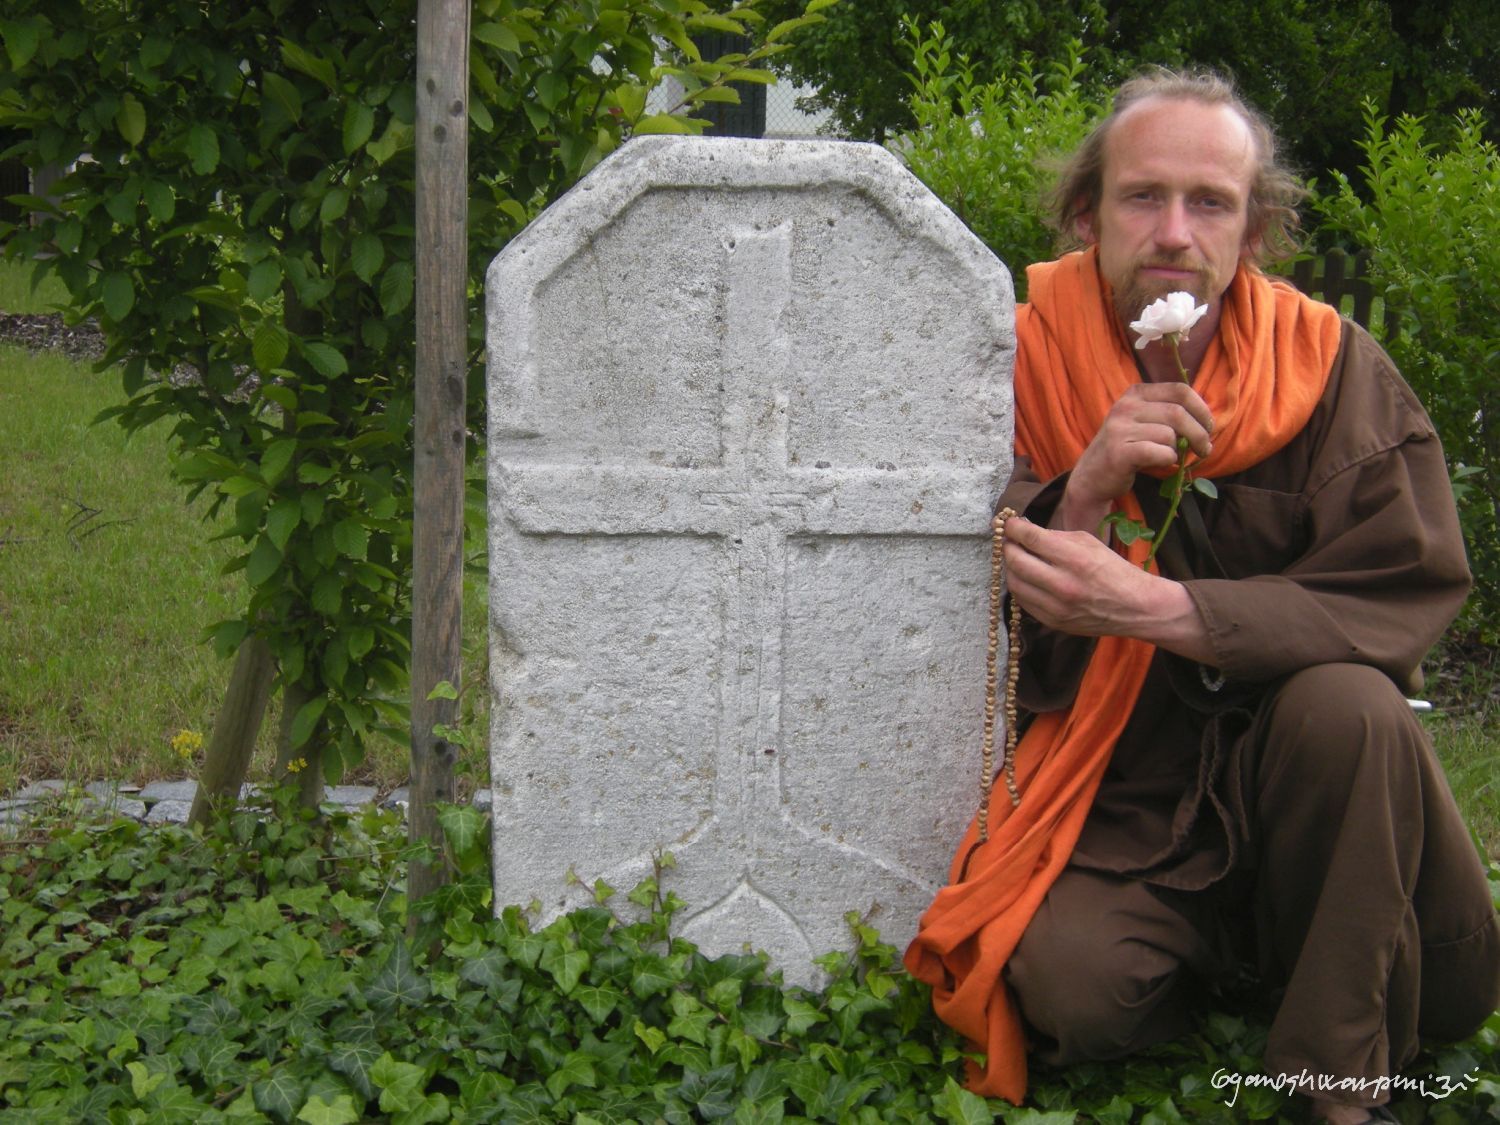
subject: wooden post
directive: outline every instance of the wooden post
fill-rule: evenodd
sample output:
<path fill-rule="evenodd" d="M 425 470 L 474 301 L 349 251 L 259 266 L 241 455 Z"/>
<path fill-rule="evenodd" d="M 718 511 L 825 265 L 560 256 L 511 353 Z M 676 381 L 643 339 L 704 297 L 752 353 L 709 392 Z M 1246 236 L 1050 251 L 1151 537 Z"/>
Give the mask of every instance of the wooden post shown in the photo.
<path fill-rule="evenodd" d="M 436 803 L 455 800 L 454 769 L 457 747 L 433 734 L 434 724 L 454 724 L 458 707 L 452 699 L 428 699 L 434 687 L 445 680 L 457 688 L 460 679 L 467 356 L 467 87 L 470 16 L 469 0 L 419 0 L 417 33 L 416 160 L 416 253 L 415 276 L 416 362 L 413 571 L 410 839 L 441 843 Z M 446 866 L 413 862 L 408 873 L 408 900 L 413 902 L 449 881 Z"/>

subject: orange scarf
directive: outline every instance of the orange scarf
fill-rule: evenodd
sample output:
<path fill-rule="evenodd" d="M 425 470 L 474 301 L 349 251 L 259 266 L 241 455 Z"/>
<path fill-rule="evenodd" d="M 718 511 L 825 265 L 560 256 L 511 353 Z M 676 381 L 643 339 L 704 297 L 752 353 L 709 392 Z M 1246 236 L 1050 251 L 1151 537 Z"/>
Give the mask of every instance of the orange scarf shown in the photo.
<path fill-rule="evenodd" d="M 1119 637 L 1100 637 L 1070 709 L 1036 716 L 1016 751 L 1016 778 L 1023 800 L 1016 810 L 1003 798 L 992 803 L 990 837 L 981 845 L 973 822 L 957 851 L 947 885 L 924 915 L 904 961 L 913 975 L 931 985 L 937 1015 L 987 1054 L 984 1066 L 970 1066 L 969 1089 L 1020 1104 L 1026 1093 L 1025 1033 L 1001 972 L 1043 898 L 1071 855 L 1114 747 L 1143 685 L 1155 646 Z M 1242 264 L 1223 300 L 1218 329 L 1192 384 L 1215 418 L 1213 455 L 1194 469 L 1196 475 L 1215 477 L 1239 472 L 1278 451 L 1305 426 L 1322 394 L 1341 339 L 1337 312 Z M 1110 407 L 1140 376 L 1097 265 L 1097 251 L 1091 249 L 1029 268 L 1030 303 L 1017 309 L 1018 347 L 1015 386 L 1018 454 L 1030 456 L 1042 480 L 1069 471 L 1098 430 Z M 1127 493 L 1121 505 L 1133 519 L 1144 519 L 1134 496 Z M 1147 545 L 1139 541 L 1125 554 L 1140 565 Z"/>

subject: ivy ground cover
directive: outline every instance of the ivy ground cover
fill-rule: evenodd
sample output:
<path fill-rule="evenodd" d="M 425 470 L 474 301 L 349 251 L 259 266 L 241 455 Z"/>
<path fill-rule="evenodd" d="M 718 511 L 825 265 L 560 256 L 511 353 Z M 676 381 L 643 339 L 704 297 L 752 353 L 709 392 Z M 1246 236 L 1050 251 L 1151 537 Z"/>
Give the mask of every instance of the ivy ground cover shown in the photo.
<path fill-rule="evenodd" d="M 670 866 L 627 893 L 596 885 L 596 905 L 535 929 L 521 908 L 491 914 L 485 818 L 470 807 L 444 810 L 445 832 L 464 878 L 409 910 L 400 883 L 407 854 L 399 821 L 375 810 L 314 819 L 285 803 L 276 813 L 247 807 L 201 831 L 54 815 L 0 844 L 0 1119 L 9 1122 L 577 1122 L 990 1122 L 1048 1125 L 1076 1122 L 1305 1121 L 1301 1105 L 1267 1088 L 1225 1088 L 1223 1073 L 1256 1074 L 1263 1031 L 1253 993 L 1231 1001 L 1252 1018 L 1210 1015 L 1196 1034 L 1126 1063 L 1037 1072 L 1029 1107 L 987 1103 L 961 1089 L 962 1048 L 931 1016 L 927 993 L 900 970 L 894 950 L 857 917 L 851 919 L 855 952 L 822 958 L 828 984 L 817 993 L 787 986 L 753 954 L 708 959 L 671 931 L 681 905 L 668 891 Z M 1471 1041 L 1420 1061 L 1410 1074 L 1465 1083 L 1447 1099 L 1404 1094 L 1396 1106 L 1403 1122 L 1500 1121 L 1500 1019 Z"/>

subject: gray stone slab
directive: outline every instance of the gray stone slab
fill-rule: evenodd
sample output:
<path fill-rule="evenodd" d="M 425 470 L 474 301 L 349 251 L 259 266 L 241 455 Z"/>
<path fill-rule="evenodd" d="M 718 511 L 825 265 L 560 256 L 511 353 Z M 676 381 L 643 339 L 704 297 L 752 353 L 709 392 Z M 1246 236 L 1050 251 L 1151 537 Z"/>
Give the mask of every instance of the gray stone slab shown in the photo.
<path fill-rule="evenodd" d="M 382 808 L 399 811 L 404 815 L 409 807 L 410 801 L 409 787 L 403 786 L 392 791 L 381 803 Z"/>
<path fill-rule="evenodd" d="M 339 785 L 330 787 L 325 791 L 324 802 L 347 807 L 373 803 L 378 793 L 377 788 L 372 786 Z"/>
<path fill-rule="evenodd" d="M 64 795 L 70 787 L 68 782 L 56 779 L 47 779 L 28 784 L 15 795 L 16 799 L 27 800 L 35 800 Z"/>
<path fill-rule="evenodd" d="M 144 818 L 147 824 L 185 824 L 191 812 L 192 800 L 164 799 L 151 805 Z"/>
<path fill-rule="evenodd" d="M 184 801 L 190 803 L 195 799 L 197 788 L 196 780 L 187 780 L 159 780 L 148 783 L 139 793 L 139 798 L 148 803 L 163 801 Z"/>
<path fill-rule="evenodd" d="M 977 801 L 991 505 L 1010 474 L 1014 302 L 1008 272 L 897 160 L 877 147 L 842 143 L 643 138 L 624 145 L 498 256 L 488 275 L 490 559 L 503 581 L 491 585 L 492 769 L 497 907 L 539 898 L 548 917 L 589 900 L 566 874 L 628 888 L 649 872 L 654 851 L 676 854 L 668 884 L 687 904 L 684 933 L 711 953 L 765 948 L 793 981 L 813 981 L 812 956 L 850 944 L 845 912 L 874 910 L 883 934 L 898 946 L 911 937 Z"/>

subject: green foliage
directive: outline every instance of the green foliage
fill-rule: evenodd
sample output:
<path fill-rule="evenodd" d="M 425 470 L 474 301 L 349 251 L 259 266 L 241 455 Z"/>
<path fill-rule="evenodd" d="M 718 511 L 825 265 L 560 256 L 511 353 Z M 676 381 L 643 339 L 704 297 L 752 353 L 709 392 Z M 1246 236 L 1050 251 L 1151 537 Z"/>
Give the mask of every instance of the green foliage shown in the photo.
<path fill-rule="evenodd" d="M 1328 5 L 1292 0 L 1223 0 L 1212 5 L 1180 0 L 865 0 L 841 6 L 775 62 L 780 69 L 818 91 L 809 100 L 832 111 L 840 129 L 853 138 L 881 140 L 914 124 L 901 81 L 909 66 L 900 34 L 902 20 L 941 21 L 953 37 L 955 49 L 974 60 L 979 82 L 995 81 L 1029 53 L 1040 70 L 1068 55 L 1070 41 L 1080 40 L 1090 61 L 1091 80 L 1103 88 L 1113 86 L 1142 64 L 1212 66 L 1233 74 L 1249 100 L 1269 115 L 1288 144 L 1294 163 L 1309 170 L 1357 167 L 1358 103 L 1369 96 L 1385 111 L 1448 115 L 1463 107 L 1483 108 L 1492 123 L 1500 120 L 1495 99 L 1500 88 L 1500 7 L 1487 0 L 1439 0 L 1421 5 L 1389 0 Z M 797 0 L 768 0 L 768 13 L 792 8 Z"/>
<path fill-rule="evenodd" d="M 536 929 L 519 908 L 491 911 L 487 820 L 471 807 L 442 810 L 461 879 L 412 906 L 401 892 L 407 857 L 399 820 L 374 810 L 315 819 L 290 788 L 214 821 L 202 832 L 119 821 L 52 819 L 0 844 L 0 1113 L 7 1122 L 431 1121 L 580 1122 L 1006 1122 L 1016 1124 L 1300 1121 L 1284 1093 L 1246 1086 L 1230 1112 L 1220 1072 L 1257 1073 L 1265 1022 L 1213 1014 L 1191 1035 L 1124 1063 L 1035 1070 L 1029 1107 L 984 1101 L 960 1088 L 962 1054 L 951 1033 L 933 1018 L 926 989 L 912 981 L 866 921 L 851 915 L 853 951 L 819 958 L 827 982 L 816 992 L 783 985 L 759 955 L 706 956 L 671 932 L 682 905 L 670 891 L 671 857 L 623 899 L 601 882 L 592 905 Z M 1500 1108 L 1500 1017 L 1474 1039 L 1414 1064 L 1409 1074 L 1478 1075 L 1477 1083 L 1445 1102 L 1406 1097 L 1404 1122 L 1472 1120 Z"/>
<path fill-rule="evenodd" d="M 1451 143 L 1439 147 L 1427 141 L 1423 120 L 1404 117 L 1391 128 L 1368 102 L 1362 147 L 1366 158 L 1362 184 L 1335 175 L 1336 188 L 1317 203 L 1330 229 L 1370 253 L 1369 273 L 1396 322 L 1382 342 L 1433 418 L 1446 448 L 1476 586 L 1464 618 L 1491 645 L 1500 634 L 1500 445 L 1500 387 L 1492 376 L 1500 356 L 1500 151 L 1483 137 L 1484 122 L 1475 114 L 1463 114 L 1456 123 Z"/>
<path fill-rule="evenodd" d="M 208 494 L 211 514 L 225 513 L 248 595 L 242 613 L 211 631 L 217 649 L 231 652 L 252 628 L 268 638 L 283 689 L 295 685 L 309 699 L 292 730 L 295 747 L 317 752 L 330 778 L 361 759 L 372 731 L 402 737 L 409 643 L 415 255 L 414 0 L 337 0 L 324 4 L 203 5 L 189 0 L 14 0 L 0 24 L 0 122 L 24 138 L 9 151 L 34 165 L 83 163 L 54 187 L 60 201 L 27 200 L 45 215 L 39 226 L 0 231 L 13 257 L 34 258 L 69 289 L 74 317 L 97 316 L 110 344 L 106 362 L 120 364 L 129 401 L 106 412 L 130 430 L 171 419 L 175 472 L 191 497 Z M 536 212 L 632 132 L 692 132 L 705 126 L 685 115 L 699 100 L 732 96 L 725 87 L 817 15 L 765 28 L 752 0 L 718 11 L 702 0 L 600 0 L 530 7 L 503 0 L 475 3 L 469 112 L 478 154 L 467 216 L 473 341 L 470 384 L 480 385 L 480 281 L 490 257 Z M 764 34 L 764 46 L 714 61 L 702 60 L 691 34 L 725 27 Z M 645 113 L 646 91 L 669 74 L 688 92 L 668 113 Z M 483 395 L 471 392 L 471 435 L 483 432 Z"/>
<path fill-rule="evenodd" d="M 989 82 L 981 82 L 970 59 L 956 54 L 953 40 L 940 22 L 932 24 L 925 35 L 914 21 L 906 20 L 904 41 L 910 53 L 915 90 L 910 103 L 917 127 L 893 140 L 891 147 L 903 155 L 913 172 L 940 198 L 1013 270 L 1019 300 L 1025 300 L 1025 266 L 1051 257 L 1056 234 L 1046 220 L 1041 196 L 1049 183 L 1043 166 L 1047 157 L 1066 153 L 1079 143 L 1102 108 L 1081 82 L 1086 67 L 1076 40 L 1066 45 L 1065 54 L 1038 73 L 1027 56 Z"/>

